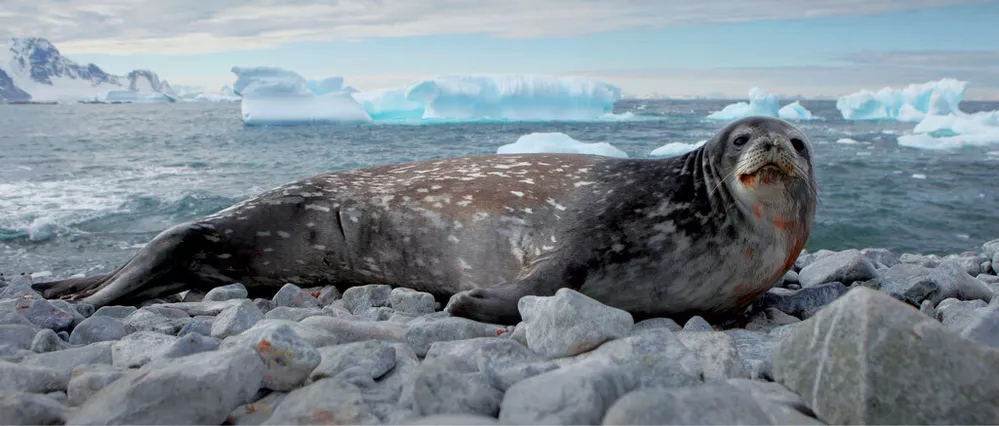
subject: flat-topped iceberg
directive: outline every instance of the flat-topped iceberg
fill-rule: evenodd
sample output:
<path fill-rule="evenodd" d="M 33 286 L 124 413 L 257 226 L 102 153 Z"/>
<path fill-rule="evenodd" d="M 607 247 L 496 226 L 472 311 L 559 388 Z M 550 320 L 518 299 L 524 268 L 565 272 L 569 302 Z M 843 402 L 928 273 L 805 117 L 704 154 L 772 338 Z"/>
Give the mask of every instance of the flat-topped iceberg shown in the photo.
<path fill-rule="evenodd" d="M 749 90 L 748 98 L 749 102 L 739 102 L 728 105 L 721 110 L 706 116 L 710 119 L 721 120 L 734 120 L 752 116 L 764 116 L 777 117 L 787 120 L 810 120 L 816 118 L 797 101 L 780 108 L 777 96 L 767 93 L 758 87 L 754 87 Z"/>
<path fill-rule="evenodd" d="M 319 95 L 343 91 L 343 86 L 344 78 L 339 76 L 335 77 L 332 77 L 321 80 L 307 80 L 307 86 L 314 94 Z"/>
<path fill-rule="evenodd" d="M 587 143 L 581 142 L 561 132 L 553 132 L 547 133 L 539 132 L 521 136 L 515 143 L 504 145 L 497 149 L 497 154 L 557 153 L 587 154 L 623 158 L 629 158 L 625 152 L 605 142 L 593 143 Z"/>
<path fill-rule="evenodd" d="M 960 112 L 959 107 L 967 88 L 967 82 L 949 78 L 918 84 L 911 84 L 902 89 L 884 88 L 876 92 L 865 89 L 839 98 L 835 104 L 845 120 L 893 120 L 915 122 L 922 120 L 926 115 L 944 115 Z"/>
<path fill-rule="evenodd" d="M 169 103 L 176 102 L 175 98 L 166 94 L 154 92 L 150 93 L 141 93 L 130 90 L 110 90 L 101 97 L 97 99 L 98 102 L 107 103 Z"/>
<path fill-rule="evenodd" d="M 238 76 L 234 86 L 235 93 L 242 96 L 241 109 L 244 123 L 251 125 L 278 125 L 324 123 L 363 122 L 371 121 L 371 118 L 361 105 L 348 93 L 340 91 L 316 95 L 305 79 L 297 73 L 279 68 L 269 67 L 246 68 L 234 67 L 231 71 Z M 326 79 L 326 85 L 321 84 L 315 85 L 320 91 L 330 86 L 330 79 Z"/>
<path fill-rule="evenodd" d="M 379 90 L 356 92 L 352 93 L 353 98 L 359 102 L 374 120 L 399 119 L 422 119 L 424 111 L 424 106 L 422 102 L 411 101 L 406 99 L 405 89 L 379 89 Z"/>
<path fill-rule="evenodd" d="M 914 148 L 939 150 L 956 149 L 969 146 L 985 146 L 999 144 L 999 110 L 971 114 L 957 113 L 942 115 L 928 115 L 917 124 L 913 130 L 913 134 L 900 136 L 898 140 L 899 145 Z"/>
<path fill-rule="evenodd" d="M 444 75 L 434 78 L 415 82 L 406 89 L 405 98 L 410 101 L 422 103 L 424 107 L 422 119 L 477 119 L 538 120 L 590 120 L 611 113 L 614 103 L 621 98 L 621 90 L 616 86 L 591 78 L 542 75 Z"/>

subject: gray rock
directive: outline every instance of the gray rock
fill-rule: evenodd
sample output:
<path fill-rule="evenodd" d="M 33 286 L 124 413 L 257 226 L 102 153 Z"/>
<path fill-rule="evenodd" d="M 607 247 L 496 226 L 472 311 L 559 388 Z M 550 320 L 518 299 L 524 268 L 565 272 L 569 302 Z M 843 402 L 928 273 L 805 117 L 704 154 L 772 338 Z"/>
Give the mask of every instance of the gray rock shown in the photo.
<path fill-rule="evenodd" d="M 55 391 L 44 394 L 44 396 L 59 402 L 65 404 L 67 400 L 66 392 L 60 391 Z"/>
<path fill-rule="evenodd" d="M 176 334 L 179 329 L 176 322 L 169 318 L 143 307 L 122 320 L 122 323 L 129 334 L 144 331 L 155 332 L 163 334 Z"/>
<path fill-rule="evenodd" d="M 772 380 L 772 356 L 776 343 L 786 332 L 790 332 L 800 322 L 793 325 L 781 326 L 766 334 L 742 329 L 730 329 L 723 332 L 732 338 L 736 346 L 738 355 L 742 361 L 744 371 L 753 379 Z"/>
<path fill-rule="evenodd" d="M 178 308 L 160 304 L 143 307 L 143 309 L 153 312 L 170 319 L 179 319 L 190 318 L 190 316 L 187 312 L 183 310 Z"/>
<path fill-rule="evenodd" d="M 412 396 L 414 412 L 420 416 L 440 414 L 470 414 L 496 417 L 504 393 L 494 387 L 486 375 L 469 367 L 467 361 L 446 355 L 425 360 L 420 366 L 415 380 L 412 384 L 413 388 L 409 391 Z"/>
<path fill-rule="evenodd" d="M 274 411 L 274 414 L 263 424 L 270 425 L 313 424 L 376 424 L 380 421 L 372 412 L 370 407 L 365 403 L 361 390 L 353 384 L 336 379 L 331 378 L 321 380 L 289 393 Z"/>
<path fill-rule="evenodd" d="M 522 321 L 515 326 L 514 331 L 510 333 L 509 338 L 527 347 L 527 339 L 526 335 L 527 329 L 527 324 Z"/>
<path fill-rule="evenodd" d="M 30 287 L 18 285 L 8 285 L 9 286 L 0 289 L 0 300 L 11 299 L 25 299 L 38 300 L 43 299 L 41 294 L 31 289 Z"/>
<path fill-rule="evenodd" d="M 942 261 L 951 261 L 965 270 L 966 273 L 973 277 L 980 273 L 981 263 L 988 259 L 983 256 L 975 255 L 948 255 L 943 258 Z"/>
<path fill-rule="evenodd" d="M 682 331 L 691 332 L 709 332 L 714 330 L 710 323 L 703 318 L 699 316 L 692 316 L 684 325 Z"/>
<path fill-rule="evenodd" d="M 414 401 L 413 392 L 415 388 L 414 384 L 419 371 L 420 362 L 409 346 L 400 342 L 389 343 L 396 352 L 395 367 L 375 383 L 371 383 L 362 390 L 366 402 L 383 423 L 400 423 L 406 418 L 416 416 L 413 410 Z M 361 368 L 352 370 L 360 373 L 364 379 L 366 375 Z"/>
<path fill-rule="evenodd" d="M 115 342 L 111 346 L 112 365 L 117 367 L 130 368 L 143 366 L 155 358 L 159 358 L 169 350 L 178 337 L 150 331 L 142 331 L 130 334 Z"/>
<path fill-rule="evenodd" d="M 337 287 L 333 286 L 325 286 L 319 290 L 319 295 L 317 298 L 318 303 L 322 306 L 328 306 L 335 301 L 341 297 L 341 293 Z"/>
<path fill-rule="evenodd" d="M 940 260 L 939 256 L 933 255 L 923 255 L 907 253 L 903 253 L 899 258 L 902 263 L 915 264 L 930 268 L 935 268 L 940 264 Z"/>
<path fill-rule="evenodd" d="M 31 323 L 28 319 L 16 312 L 13 308 L 16 303 L 16 300 L 4 300 L 0 302 L 0 326 L 7 325 L 23 325 L 35 328 L 35 324 Z M 5 304 L 9 304 L 9 309 L 6 309 Z"/>
<path fill-rule="evenodd" d="M 354 315 L 358 320 L 373 321 L 387 321 L 396 312 L 392 308 L 386 307 L 365 307 L 363 308 L 358 308 Z"/>
<path fill-rule="evenodd" d="M 180 337 L 184 336 L 191 333 L 195 333 L 210 337 L 212 327 L 214 323 L 215 317 L 209 316 L 196 316 L 189 322 L 183 326 L 177 334 Z"/>
<path fill-rule="evenodd" d="M 522 381 L 512 386 L 506 393 L 501 404 L 499 420 L 504 424 L 540 424 L 555 425 L 600 424 L 605 412 L 618 398 L 637 387 L 634 376 L 630 374 L 621 366 L 611 365 L 598 361 L 589 361 L 554 370 Z"/>
<path fill-rule="evenodd" d="M 390 305 L 392 287 L 388 285 L 363 285 L 349 288 L 343 292 L 342 298 L 344 307 L 352 313 L 356 313 L 361 309 L 375 307 L 385 307 Z"/>
<path fill-rule="evenodd" d="M 325 378 L 334 377 L 349 368 L 360 368 L 367 372 L 371 379 L 379 379 L 395 366 L 396 358 L 396 350 L 387 343 L 375 339 L 338 345 L 319 348 L 321 356 L 321 362 L 311 373 L 310 378 L 315 381 Z"/>
<path fill-rule="evenodd" d="M 677 324 L 673 319 L 667 318 L 651 318 L 639 322 L 634 325 L 631 332 L 632 335 L 640 333 L 649 330 L 660 328 L 664 328 L 671 331 L 681 331 L 682 327 Z"/>
<path fill-rule="evenodd" d="M 274 411 L 284 400 L 288 394 L 284 392 L 271 392 L 270 394 L 256 401 L 238 407 L 230 413 L 225 424 L 238 425 L 262 425 L 267 419 L 271 417 Z"/>
<path fill-rule="evenodd" d="M 41 395 L 16 391 L 0 391 L 0 424 L 39 425 L 64 425 L 72 410 L 59 402 L 49 397 Z"/>
<path fill-rule="evenodd" d="M 966 325 L 961 331 L 962 336 L 983 345 L 995 348 L 999 348 L 999 305 L 991 305 L 985 308 L 975 310 L 973 317 L 969 319 Z"/>
<path fill-rule="evenodd" d="M 119 340 L 128 334 L 124 324 L 119 319 L 108 316 L 93 316 L 83 321 L 75 328 L 70 336 L 70 343 L 77 345 L 85 345 L 101 341 Z"/>
<path fill-rule="evenodd" d="M 63 300 L 50 300 L 49 302 L 58 309 L 74 317 L 74 320 L 70 328 L 74 327 L 85 319 L 94 312 L 93 305 L 85 304 L 72 304 Z"/>
<path fill-rule="evenodd" d="M 289 283 L 281 287 L 272 299 L 276 306 L 303 308 L 316 308 L 320 307 L 317 298 L 306 292 L 296 285 Z"/>
<path fill-rule="evenodd" d="M 265 319 L 271 319 L 297 321 L 313 316 L 324 315 L 328 315 L 328 311 L 318 308 L 303 308 L 281 307 L 277 307 L 267 312 L 264 316 Z"/>
<path fill-rule="evenodd" d="M 773 329 L 781 326 L 801 322 L 801 320 L 793 316 L 787 314 L 775 308 L 767 308 L 753 315 L 745 327 L 746 330 L 755 331 L 761 331 L 768 332 Z"/>
<path fill-rule="evenodd" d="M 722 332 L 679 332 L 674 335 L 689 349 L 694 353 L 699 360 L 705 381 L 719 381 L 731 378 L 748 378 L 749 374 L 745 368 L 737 350 L 737 346 L 733 338 Z"/>
<path fill-rule="evenodd" d="M 970 275 L 959 265 L 952 261 L 947 260 L 942 262 L 934 271 L 942 294 L 931 296 L 931 300 L 934 300 L 936 304 L 941 300 L 952 297 L 964 300 L 980 299 L 987 303 L 991 300 L 994 294 L 990 288 L 983 282 L 974 278 Z"/>
<path fill-rule="evenodd" d="M 806 424 L 817 425 L 824 424 L 802 412 L 807 410 L 794 394 L 774 384 L 742 380 L 733 380 L 688 388 L 639 390 L 624 395 L 609 408 L 603 420 L 603 425 L 660 424 L 715 424 L 802 425 Z M 776 392 L 779 397 L 770 396 Z"/>
<path fill-rule="evenodd" d="M 47 367 L 12 363 L 0 360 L 0 391 L 9 391 L 39 393 L 46 393 L 65 389 L 68 382 L 68 375 Z"/>
<path fill-rule="evenodd" d="M 992 260 L 987 260 L 980 263 L 979 273 L 978 275 L 986 274 L 990 274 L 994 272 Z"/>
<path fill-rule="evenodd" d="M 159 423 L 182 424 L 221 424 L 236 407 L 244 404 L 256 394 L 263 380 L 263 363 L 255 351 L 245 348 L 235 348 L 228 351 L 215 351 L 177 359 L 170 363 L 156 368 L 144 368 L 134 375 L 115 381 L 87 400 L 69 420 L 69 424 L 148 424 Z"/>
<path fill-rule="evenodd" d="M 47 300 L 41 299 L 18 299 L 16 303 L 16 308 L 17 312 L 32 323 L 42 328 L 46 328 L 58 331 L 69 330 L 77 319 L 78 313 L 71 314 L 60 309 Z"/>
<path fill-rule="evenodd" d="M 372 322 L 360 321 L 324 316 L 317 316 L 304 319 L 300 323 L 305 326 L 312 327 L 332 335 L 333 342 L 314 346 L 323 346 L 347 343 L 370 339 L 394 341 L 404 341 L 408 327 L 404 324 L 385 322 Z"/>
<path fill-rule="evenodd" d="M 239 303 L 223 311 L 216 317 L 211 329 L 211 337 L 222 339 L 230 336 L 239 334 L 249 329 L 260 320 L 264 319 L 264 315 L 257 306 L 250 301 L 242 298 Z"/>
<path fill-rule="evenodd" d="M 57 351 L 69 348 L 71 345 L 67 342 L 63 341 L 53 330 L 45 328 L 47 329 L 41 329 L 35 336 L 31 344 L 30 351 L 38 353 L 43 353 Z"/>
<path fill-rule="evenodd" d="M 513 340 L 493 337 L 484 337 L 465 340 L 435 342 L 426 355 L 426 360 L 444 357 L 452 357 L 465 361 L 470 368 L 485 374 L 495 388 L 505 391 L 517 382 L 558 368 L 557 364 L 548 361 L 542 356 Z"/>
<path fill-rule="evenodd" d="M 28 365 L 48 368 L 58 372 L 63 375 L 68 379 L 73 369 L 81 365 L 96 364 L 112 364 L 111 347 L 112 342 L 99 342 L 86 346 L 73 348 L 26 357 L 21 361 L 21 365 Z"/>
<path fill-rule="evenodd" d="M 850 289 L 840 283 L 830 283 L 801 289 L 790 294 L 782 295 L 770 291 L 757 301 L 757 309 L 775 308 L 790 315 L 800 318 L 807 318 L 824 306 L 834 301 Z"/>
<path fill-rule="evenodd" d="M 631 314 L 623 310 L 608 306 L 578 292 L 567 288 L 561 288 L 552 297 L 524 296 L 518 303 L 518 309 L 527 327 L 526 336 L 529 348 L 551 358 L 571 356 L 591 350 L 604 342 L 629 335 L 634 324 Z"/>
<path fill-rule="evenodd" d="M 933 303 L 929 300 L 924 300 L 920 306 L 920 311 L 931 318 L 936 318 L 936 311 Z"/>
<path fill-rule="evenodd" d="M 259 322 L 250 329 L 239 335 L 229 337 L 223 340 L 221 347 L 223 349 L 230 348 L 236 346 L 248 346 L 253 347 L 276 329 L 287 327 L 294 331 L 295 334 L 303 339 L 310 345 L 314 347 L 319 347 L 339 344 L 339 338 L 334 334 L 322 329 L 297 322 L 285 320 L 265 320 Z"/>
<path fill-rule="evenodd" d="M 999 254 L 999 239 L 995 239 L 988 242 L 984 243 L 982 247 L 983 253 L 986 257 L 991 258 L 997 254 Z"/>
<path fill-rule="evenodd" d="M 410 325 L 405 337 L 407 342 L 418 356 L 425 356 L 434 342 L 471 339 L 481 337 L 495 337 L 501 329 L 487 324 L 459 317 L 450 317 L 435 321 Z"/>
<path fill-rule="evenodd" d="M 832 282 L 851 283 L 855 281 L 863 281 L 876 278 L 877 274 L 875 266 L 857 250 L 851 249 L 827 256 L 810 264 L 799 272 L 799 281 L 803 288 L 812 287 Z"/>
<path fill-rule="evenodd" d="M 96 311 L 92 316 L 106 316 L 119 319 L 123 319 L 127 317 L 138 310 L 135 306 L 103 306 Z"/>
<path fill-rule="evenodd" d="M 5 356 L 13 353 L 18 350 L 27 350 L 31 348 L 36 334 L 38 330 L 35 326 L 7 324 L 9 325 L 0 325 L 0 356 Z"/>
<path fill-rule="evenodd" d="M 264 314 L 268 313 L 272 310 L 277 307 L 276 303 L 269 299 L 258 298 L 253 300 L 253 302 Z"/>
<path fill-rule="evenodd" d="M 241 299 L 213 302 L 190 302 L 168 303 L 160 304 L 160 306 L 168 307 L 182 310 L 192 317 L 199 316 L 216 316 L 226 309 L 241 303 Z"/>
<path fill-rule="evenodd" d="M 674 333 L 664 329 L 655 329 L 631 336 L 610 341 L 591 351 L 574 357 L 557 359 L 556 363 L 566 366 L 588 361 L 597 361 L 619 366 L 642 387 L 663 387 L 686 386 L 699 383 L 703 374 L 701 361 L 689 348 L 684 345 Z"/>
<path fill-rule="evenodd" d="M 999 284 L 999 276 L 987 274 L 980 274 L 975 278 L 987 285 L 992 289 L 994 294 L 996 293 L 994 285 Z"/>
<path fill-rule="evenodd" d="M 942 324 L 946 328 L 959 332 L 965 329 L 976 315 L 976 310 L 987 307 L 986 303 L 980 300 L 964 301 L 951 298 L 941 301 L 936 308 L 936 317 Z"/>
<path fill-rule="evenodd" d="M 277 391 L 288 391 L 299 386 L 308 378 L 310 373 L 320 364 L 321 358 L 320 352 L 312 345 L 300 336 L 291 326 L 279 324 L 273 327 L 269 327 L 242 340 L 240 344 L 254 349 L 264 362 L 264 387 Z"/>
<path fill-rule="evenodd" d="M 435 312 L 435 308 L 437 303 L 433 295 L 425 292 L 420 292 L 403 287 L 399 287 L 391 290 L 390 297 L 390 304 L 393 309 L 399 312 L 418 316 Z"/>
<path fill-rule="evenodd" d="M 217 350 L 220 345 L 220 341 L 216 339 L 197 333 L 188 333 L 176 339 L 173 343 L 154 359 L 151 362 L 165 363 L 172 359 L 179 358 L 198 353 Z"/>
<path fill-rule="evenodd" d="M 985 284 L 969 275 L 958 265 L 950 261 L 943 261 L 935 270 L 920 265 L 903 263 L 889 268 L 882 273 L 879 280 L 881 291 L 898 299 L 909 303 L 915 306 L 919 306 L 923 300 L 929 300 L 935 305 L 944 299 L 953 297 L 964 300 L 975 299 L 990 300 L 992 292 Z"/>
<path fill-rule="evenodd" d="M 896 255 L 889 250 L 882 248 L 867 248 L 860 251 L 861 254 L 865 257 L 878 269 L 889 268 L 900 263 L 900 261 Z"/>
<path fill-rule="evenodd" d="M 784 285 L 789 284 L 799 284 L 799 277 L 797 272 L 793 270 L 788 270 L 782 278 L 782 282 Z"/>
<path fill-rule="evenodd" d="M 993 386 L 999 378 L 999 352 L 963 338 L 909 306 L 885 294 L 859 286 L 804 323 L 779 343 L 774 355 L 774 373 L 778 381 L 799 394 L 823 421 L 832 424 L 940 424 L 967 424 L 990 423 L 999 417 L 999 387 Z"/>
<path fill-rule="evenodd" d="M 227 285 L 213 288 L 206 293 L 202 299 L 202 301 L 221 301 L 237 299 L 244 299 L 248 297 L 248 292 L 244 285 L 239 283 Z"/>
<path fill-rule="evenodd" d="M 458 414 L 442 414 L 440 415 L 434 415 L 410 420 L 401 424 L 412 425 L 449 425 L 453 426 L 472 425 L 495 425 L 499 424 L 496 418 L 476 415 Z"/>
<path fill-rule="evenodd" d="M 412 315 L 406 314 L 402 314 L 397 312 L 387 319 L 387 321 L 399 323 L 406 324 L 417 318 L 417 317 Z"/>
<path fill-rule="evenodd" d="M 68 384 L 67 391 L 68 403 L 72 406 L 79 406 L 102 389 L 125 375 L 129 371 L 104 364 L 88 364 L 79 366 L 73 369 Z"/>
<path fill-rule="evenodd" d="M 183 295 L 180 302 L 200 302 L 204 301 L 205 293 L 197 289 L 193 289 L 180 293 Z"/>

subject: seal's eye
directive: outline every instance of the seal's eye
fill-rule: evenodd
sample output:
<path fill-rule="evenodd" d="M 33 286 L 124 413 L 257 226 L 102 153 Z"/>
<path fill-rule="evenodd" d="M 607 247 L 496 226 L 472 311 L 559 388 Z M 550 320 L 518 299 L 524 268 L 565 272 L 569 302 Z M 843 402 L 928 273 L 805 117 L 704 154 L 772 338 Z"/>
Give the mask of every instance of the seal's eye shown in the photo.
<path fill-rule="evenodd" d="M 801 139 L 797 138 L 791 138 L 790 141 L 795 150 L 799 152 L 803 152 L 805 149 L 805 145 L 803 141 Z"/>
<path fill-rule="evenodd" d="M 741 135 L 734 140 L 733 143 L 736 146 L 741 146 L 746 144 L 749 140 L 749 135 Z"/>

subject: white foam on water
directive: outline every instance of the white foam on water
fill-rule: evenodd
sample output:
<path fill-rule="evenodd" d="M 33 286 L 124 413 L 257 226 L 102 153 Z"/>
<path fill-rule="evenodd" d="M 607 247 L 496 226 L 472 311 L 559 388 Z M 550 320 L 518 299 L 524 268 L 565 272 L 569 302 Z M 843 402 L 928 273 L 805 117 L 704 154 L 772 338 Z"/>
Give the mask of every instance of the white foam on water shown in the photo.
<path fill-rule="evenodd" d="M 924 174 L 913 174 L 911 177 L 915 179 L 927 179 L 927 176 Z"/>
<path fill-rule="evenodd" d="M 856 140 L 848 138 L 841 138 L 836 141 L 836 143 L 841 144 L 853 145 L 861 143 Z"/>

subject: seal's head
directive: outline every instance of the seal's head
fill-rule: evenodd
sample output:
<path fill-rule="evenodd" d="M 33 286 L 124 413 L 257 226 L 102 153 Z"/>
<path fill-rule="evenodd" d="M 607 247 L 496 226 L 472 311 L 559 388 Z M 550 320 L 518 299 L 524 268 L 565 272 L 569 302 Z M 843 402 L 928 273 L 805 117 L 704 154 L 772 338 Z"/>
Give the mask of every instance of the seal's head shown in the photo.
<path fill-rule="evenodd" d="M 712 161 L 724 177 L 719 184 L 725 186 L 747 216 L 778 228 L 801 227 L 806 233 L 810 228 L 815 209 L 817 193 L 811 160 L 812 146 L 805 134 L 786 121 L 770 117 L 748 117 L 734 122 L 722 129 L 711 142 Z"/>

